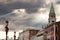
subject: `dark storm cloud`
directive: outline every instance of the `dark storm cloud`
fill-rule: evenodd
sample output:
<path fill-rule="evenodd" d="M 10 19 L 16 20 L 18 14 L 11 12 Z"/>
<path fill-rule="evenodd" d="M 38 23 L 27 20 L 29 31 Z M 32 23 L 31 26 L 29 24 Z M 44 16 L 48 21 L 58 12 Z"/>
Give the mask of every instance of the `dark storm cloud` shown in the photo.
<path fill-rule="evenodd" d="M 22 8 L 27 9 L 25 10 L 29 13 L 36 12 L 40 6 L 40 5 L 38 6 L 39 5 L 34 5 L 27 3 L 16 2 L 14 3 L 8 4 L 7 8 L 8 6 L 10 10 L 11 9 L 18 9 Z M 43 5 L 41 5 L 41 6 L 42 6 Z"/>
<path fill-rule="evenodd" d="M 60 1 L 55 2 L 58 4 L 60 4 Z"/>
<path fill-rule="evenodd" d="M 41 0 L 37 0 L 37 3 L 36 3 L 32 5 L 31 3 L 25 2 L 21 2 L 15 1 L 17 2 L 8 3 L 7 5 L 2 3 L 0 3 L 0 15 L 5 14 L 10 12 L 14 9 L 18 9 L 22 8 L 27 9 L 25 10 L 29 13 L 37 12 L 38 8 L 43 6 L 44 2 L 44 0 L 43 1 Z"/>
<path fill-rule="evenodd" d="M 10 12 L 11 12 L 11 11 L 7 9 L 6 5 L 2 3 L 0 3 L 0 15 L 4 15 Z"/>

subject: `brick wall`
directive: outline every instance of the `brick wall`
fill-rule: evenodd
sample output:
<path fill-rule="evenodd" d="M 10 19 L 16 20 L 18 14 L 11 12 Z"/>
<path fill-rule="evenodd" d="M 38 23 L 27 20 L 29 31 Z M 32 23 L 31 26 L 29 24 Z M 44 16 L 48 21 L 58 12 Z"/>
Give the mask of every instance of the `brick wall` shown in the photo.
<path fill-rule="evenodd" d="M 33 30 L 29 30 L 29 39 L 33 36 L 37 34 L 39 30 L 35 30 L 31 29 Z"/>

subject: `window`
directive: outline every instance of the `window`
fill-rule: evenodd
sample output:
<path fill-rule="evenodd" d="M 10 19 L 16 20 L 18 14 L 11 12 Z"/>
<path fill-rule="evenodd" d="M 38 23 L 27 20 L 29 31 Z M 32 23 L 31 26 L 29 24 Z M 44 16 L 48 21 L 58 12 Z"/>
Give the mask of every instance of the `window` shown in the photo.
<path fill-rule="evenodd" d="M 55 30 L 56 34 L 58 32 L 58 28 L 56 26 Z"/>
<path fill-rule="evenodd" d="M 48 39 L 43 39 L 46 40 Z"/>
<path fill-rule="evenodd" d="M 54 22 L 53 20 L 52 22 Z"/>
<path fill-rule="evenodd" d="M 50 38 L 47 39 L 50 40 Z"/>
<path fill-rule="evenodd" d="M 51 30 L 50 32 L 50 28 L 48 31 L 48 34 L 50 34 Z"/>
<path fill-rule="evenodd" d="M 51 37 L 51 40 L 54 40 L 54 37 Z"/>
<path fill-rule="evenodd" d="M 58 40 L 58 36 L 56 36 L 56 40 Z"/>
<path fill-rule="evenodd" d="M 45 31 L 46 34 L 49 32 Z"/>
<path fill-rule="evenodd" d="M 49 33 L 51 32 L 49 28 L 48 30 L 44 32 L 47 34 L 51 34 Z"/>

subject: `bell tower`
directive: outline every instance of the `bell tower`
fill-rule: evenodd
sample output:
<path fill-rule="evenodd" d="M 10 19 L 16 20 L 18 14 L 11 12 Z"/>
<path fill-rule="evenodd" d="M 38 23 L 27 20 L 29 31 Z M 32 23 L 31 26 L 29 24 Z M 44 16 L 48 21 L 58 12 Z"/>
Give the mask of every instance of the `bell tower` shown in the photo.
<path fill-rule="evenodd" d="M 48 21 L 49 19 L 49 24 L 55 23 L 56 22 L 56 18 L 55 11 L 53 5 L 53 3 L 51 3 L 51 6 L 49 14 L 49 18 Z"/>

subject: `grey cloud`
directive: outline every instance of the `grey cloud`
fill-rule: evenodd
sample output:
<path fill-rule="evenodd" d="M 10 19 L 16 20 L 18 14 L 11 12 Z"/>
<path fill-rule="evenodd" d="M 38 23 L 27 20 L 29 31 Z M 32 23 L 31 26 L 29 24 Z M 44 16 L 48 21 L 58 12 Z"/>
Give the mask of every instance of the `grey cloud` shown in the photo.
<path fill-rule="evenodd" d="M 31 3 L 27 2 L 21 2 L 19 1 L 13 2 L 6 4 L 1 3 L 0 6 L 0 14 L 5 14 L 10 12 L 14 9 L 18 9 L 22 8 L 26 9 L 26 10 L 28 13 L 37 12 L 38 8 L 43 7 L 43 4 L 45 4 L 44 0 L 43 1 L 41 0 L 37 0 L 37 2 L 32 5 Z M 28 0 L 26 0 L 26 1 L 27 1 Z"/>
<path fill-rule="evenodd" d="M 60 0 L 59 0 L 55 3 L 60 4 Z"/>
<path fill-rule="evenodd" d="M 32 12 L 36 12 L 38 7 L 39 6 L 28 4 L 30 3 L 25 3 L 15 2 L 17 3 L 7 4 L 10 6 L 6 6 L 10 8 L 8 9 L 18 9 L 22 8 L 27 9 L 25 10 L 29 13 Z"/>
<path fill-rule="evenodd" d="M 6 16 L 1 19 L 0 22 L 1 24 L 3 22 L 4 24 L 5 20 L 9 20 L 10 25 L 9 23 L 9 29 L 12 30 L 23 30 L 23 28 L 24 28 L 28 29 L 25 27 L 31 28 L 29 27 L 33 28 L 31 27 L 37 28 L 35 27 L 41 28 L 41 25 L 45 25 L 47 24 L 42 21 L 43 22 L 37 22 L 37 23 L 31 20 L 34 20 L 34 16 L 33 18 L 34 15 L 30 14 L 22 16 L 24 17 L 19 17 L 18 18 L 19 14 L 15 15 L 17 14 L 13 13 L 11 14 Z"/>
<path fill-rule="evenodd" d="M 42 24 L 46 25 L 45 24 L 44 22 L 40 22 L 36 23 L 31 21 L 34 19 L 32 15 L 31 17 L 31 14 L 27 15 L 25 15 L 22 17 L 17 17 L 20 16 L 13 13 L 4 17 L 0 18 L 0 24 L 2 24 L 7 20 L 9 20 L 11 24 L 10 24 L 9 28 L 11 29 L 9 30 L 22 29 L 23 29 L 24 26 L 25 28 L 28 27 L 33 27 L 31 26 L 36 27 L 41 27 Z M 44 6 L 42 5 L 45 4 L 44 0 L 42 1 L 43 0 L 39 0 L 37 3 L 33 4 L 26 2 L 17 2 L 19 1 L 15 2 L 9 3 L 6 5 L 2 3 L 0 4 L 1 6 L 0 5 L 1 12 L 0 10 L 0 15 L 2 15 L 6 14 L 11 13 L 12 10 L 17 9 L 26 9 L 26 12 L 29 13 L 33 13 L 37 12 L 38 9 Z"/>
<path fill-rule="evenodd" d="M 26 9 L 27 13 L 34 13 L 38 11 L 38 8 L 28 8 Z"/>
<path fill-rule="evenodd" d="M 0 2 L 0 15 L 4 15 L 9 13 L 10 12 L 12 11 L 10 10 L 8 10 L 5 4 L 4 4 Z"/>

